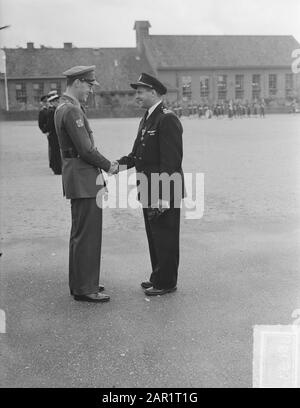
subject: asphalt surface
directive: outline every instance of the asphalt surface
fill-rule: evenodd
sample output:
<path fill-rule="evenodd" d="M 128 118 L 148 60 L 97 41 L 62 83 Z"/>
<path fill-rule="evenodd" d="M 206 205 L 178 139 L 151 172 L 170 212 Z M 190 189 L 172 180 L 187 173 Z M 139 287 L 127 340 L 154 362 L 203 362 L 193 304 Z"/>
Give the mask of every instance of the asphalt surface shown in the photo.
<path fill-rule="evenodd" d="M 93 304 L 77 302 L 68 294 L 68 244 L 70 225 L 70 203 L 62 197 L 61 177 L 53 175 L 47 164 L 47 143 L 34 122 L 19 122 L 1 123 L 1 259 L 1 293 L 0 308 L 6 313 L 6 334 L 0 334 L 0 387 L 252 387 L 253 325 L 291 324 L 291 312 L 300 307 L 299 205 L 300 199 L 300 116 L 274 115 L 264 119 L 222 120 L 183 119 L 184 133 L 184 171 L 205 173 L 205 210 L 202 219 L 186 220 L 184 209 L 181 226 L 181 257 L 177 292 L 156 298 L 146 298 L 139 283 L 150 274 L 150 258 L 140 209 L 105 209 L 101 271 L 101 281 L 112 298 L 108 304 Z M 137 128 L 138 119 L 91 120 L 97 146 L 107 158 L 115 159 L 130 152 Z"/>

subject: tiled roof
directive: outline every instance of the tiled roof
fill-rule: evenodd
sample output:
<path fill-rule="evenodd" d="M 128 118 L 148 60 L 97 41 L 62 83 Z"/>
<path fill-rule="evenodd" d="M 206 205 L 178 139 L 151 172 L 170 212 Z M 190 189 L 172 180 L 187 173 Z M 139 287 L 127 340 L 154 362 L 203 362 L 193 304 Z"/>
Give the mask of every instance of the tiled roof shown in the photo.
<path fill-rule="evenodd" d="M 293 50 L 300 47 L 299 43 L 291 36 L 273 36 L 227 35 L 222 36 L 218 35 L 201 35 L 197 36 L 183 35 L 151 35 L 144 40 L 147 55 L 151 61 L 155 60 L 157 64 L 156 68 L 176 68 L 180 67 L 185 68 L 255 67 L 290 66 L 292 62 L 291 54 Z"/>
<path fill-rule="evenodd" d="M 147 72 L 153 75 L 153 71 L 145 58 L 139 54 L 135 48 L 101 48 L 97 49 L 87 48 L 73 48 L 69 49 L 59 48 L 37 48 L 32 50 L 19 48 L 17 49 L 6 49 L 7 73 L 7 78 L 44 78 L 51 77 L 56 78 L 63 77 L 62 72 L 71 67 L 77 65 L 96 65 L 96 77 L 101 86 L 101 90 L 113 90 L 126 91 L 131 90 L 129 83 L 137 80 L 141 72 Z"/>
<path fill-rule="evenodd" d="M 127 91 L 132 90 L 129 84 L 137 80 L 141 72 L 146 72 L 155 76 L 153 69 L 181 68 L 190 69 L 196 68 L 201 69 L 243 67 L 247 68 L 256 67 L 273 67 L 290 66 L 292 62 L 291 54 L 293 50 L 300 47 L 299 43 L 291 36 L 208 36 L 170 35 L 151 35 L 144 40 L 147 58 L 138 52 L 136 48 L 100 48 L 96 49 L 90 48 L 50 48 L 46 47 L 31 49 L 15 48 L 6 48 L 7 78 L 59 78 L 66 69 L 76 65 L 96 65 L 96 75 L 102 91 Z M 171 90 L 169 84 L 164 84 Z"/>

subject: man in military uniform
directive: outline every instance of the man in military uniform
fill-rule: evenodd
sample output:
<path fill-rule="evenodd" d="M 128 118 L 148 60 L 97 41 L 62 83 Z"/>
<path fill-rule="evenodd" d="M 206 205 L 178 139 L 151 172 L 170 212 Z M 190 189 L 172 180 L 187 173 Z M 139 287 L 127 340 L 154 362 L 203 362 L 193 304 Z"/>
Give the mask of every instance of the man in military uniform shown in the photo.
<path fill-rule="evenodd" d="M 167 91 L 164 85 L 155 78 L 143 72 L 137 82 L 130 85 L 136 90 L 136 101 L 147 111 L 140 123 L 137 136 L 131 153 L 118 160 L 120 166 L 135 167 L 137 172 L 137 180 L 140 173 L 147 180 L 146 193 L 142 186 L 142 182 L 138 183 L 139 198 L 143 205 L 143 212 L 150 253 L 152 272 L 149 280 L 141 283 L 142 288 L 145 289 L 145 294 L 149 296 L 162 295 L 176 290 L 179 260 L 180 207 L 184 192 L 183 173 L 181 165 L 183 152 L 182 145 L 182 126 L 177 116 L 171 111 L 165 109 L 162 102 L 162 97 Z M 174 184 L 170 185 L 169 193 L 163 190 L 161 182 L 155 192 L 151 181 L 153 175 L 161 175 L 176 176 Z"/>
<path fill-rule="evenodd" d="M 57 135 L 55 127 L 54 118 L 55 111 L 59 103 L 59 96 L 60 95 L 56 94 L 48 98 L 48 103 L 49 103 L 47 123 L 47 129 L 49 133 L 48 135 L 48 139 L 50 147 L 50 167 L 54 173 L 54 174 L 58 175 L 62 175 L 61 166 L 61 157 L 59 144 Z"/>
<path fill-rule="evenodd" d="M 51 155 L 50 149 L 50 145 L 48 135 L 47 125 L 48 119 L 48 106 L 49 108 L 48 100 L 48 96 L 46 95 L 41 96 L 41 100 L 40 104 L 41 106 L 38 117 L 38 125 L 40 129 L 43 133 L 47 135 L 48 145 L 48 157 L 49 167 L 51 167 L 50 164 L 50 153 Z"/>
<path fill-rule="evenodd" d="M 43 133 L 47 133 L 47 112 L 48 106 L 47 99 L 47 95 L 43 95 L 41 98 L 40 103 L 41 106 L 38 117 L 38 125 L 40 129 Z"/>
<path fill-rule="evenodd" d="M 72 224 L 69 249 L 69 284 L 71 293 L 76 301 L 103 302 L 110 300 L 109 296 L 100 292 L 104 290 L 104 286 L 99 286 L 100 263 L 102 232 L 102 209 L 96 205 L 96 196 L 100 188 L 106 188 L 101 170 L 113 173 L 117 165 L 112 163 L 99 152 L 94 145 L 93 135 L 87 118 L 81 104 L 86 101 L 94 85 L 98 84 L 95 78 L 95 66 L 76 66 L 62 73 L 67 77 L 67 89 L 61 98 L 60 105 L 56 108 L 55 117 L 55 125 L 62 156 L 62 177 L 64 194 L 71 202 Z"/>

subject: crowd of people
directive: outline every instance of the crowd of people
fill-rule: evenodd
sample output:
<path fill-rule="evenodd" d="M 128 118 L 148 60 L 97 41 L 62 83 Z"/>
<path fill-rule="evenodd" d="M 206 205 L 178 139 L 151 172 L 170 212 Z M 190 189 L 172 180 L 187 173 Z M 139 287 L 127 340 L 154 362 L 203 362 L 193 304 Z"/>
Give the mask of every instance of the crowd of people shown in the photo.
<path fill-rule="evenodd" d="M 39 112 L 38 123 L 40 129 L 43 133 L 47 135 L 48 143 L 48 152 L 49 166 L 55 175 L 62 175 L 62 167 L 60 149 L 54 121 L 54 114 L 57 106 L 58 106 L 60 97 L 57 93 L 57 91 L 50 91 L 48 94 L 41 97 L 41 108 Z"/>
<path fill-rule="evenodd" d="M 206 118 L 209 119 L 213 117 L 220 118 L 227 117 L 231 119 L 235 118 L 254 117 L 265 117 L 265 102 L 262 98 L 262 100 L 251 103 L 243 103 L 236 101 L 223 102 L 215 104 L 208 104 L 190 103 L 186 105 L 176 102 L 170 104 L 170 107 L 179 118 L 183 116 L 190 117 Z"/>

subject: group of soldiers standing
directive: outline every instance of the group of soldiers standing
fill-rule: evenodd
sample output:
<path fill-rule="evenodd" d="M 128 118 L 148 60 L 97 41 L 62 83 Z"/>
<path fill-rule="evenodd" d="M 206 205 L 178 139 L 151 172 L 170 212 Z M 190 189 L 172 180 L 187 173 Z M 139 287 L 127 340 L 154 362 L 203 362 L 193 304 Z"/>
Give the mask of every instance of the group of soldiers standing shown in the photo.
<path fill-rule="evenodd" d="M 58 106 L 60 97 L 57 93 L 57 91 L 52 91 L 47 94 L 41 97 L 41 108 L 39 112 L 38 123 L 40 129 L 43 133 L 47 135 L 48 143 L 48 152 L 49 166 L 52 170 L 54 174 L 58 175 L 62 175 L 62 167 L 60 149 L 56 132 L 54 120 L 54 114 L 57 106 Z"/>
<path fill-rule="evenodd" d="M 179 118 L 183 116 L 191 117 L 206 118 L 210 119 L 210 118 L 214 117 L 218 118 L 227 117 L 231 119 L 235 118 L 252 117 L 265 117 L 265 104 L 264 99 L 258 102 L 256 101 L 252 103 L 244 103 L 233 101 L 217 103 L 212 105 L 208 104 L 189 103 L 187 106 L 177 102 L 173 103 L 170 107 Z"/>

